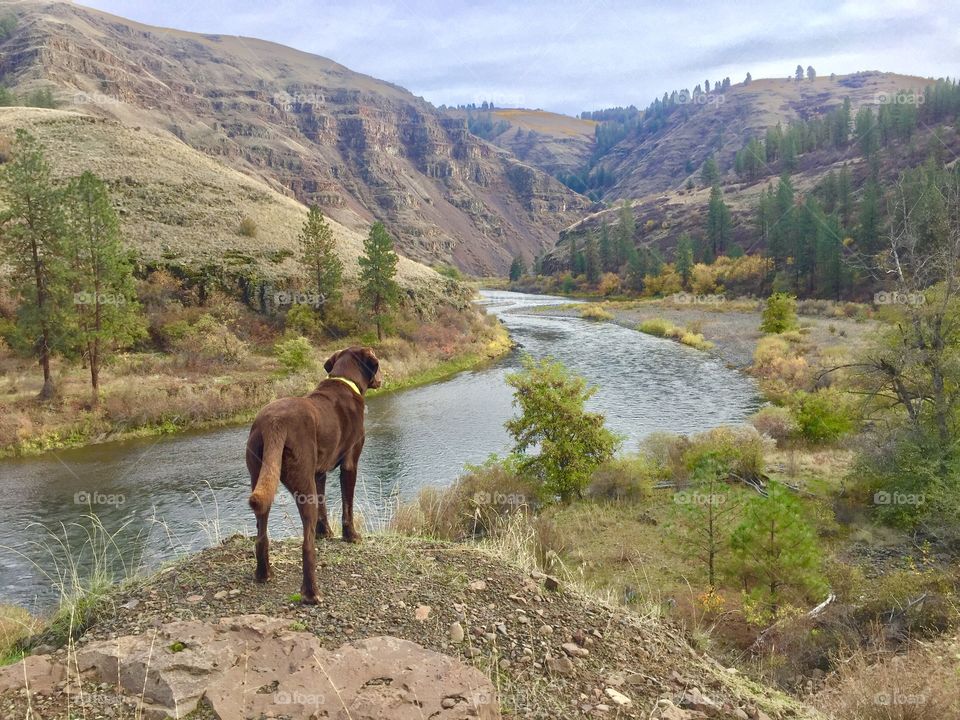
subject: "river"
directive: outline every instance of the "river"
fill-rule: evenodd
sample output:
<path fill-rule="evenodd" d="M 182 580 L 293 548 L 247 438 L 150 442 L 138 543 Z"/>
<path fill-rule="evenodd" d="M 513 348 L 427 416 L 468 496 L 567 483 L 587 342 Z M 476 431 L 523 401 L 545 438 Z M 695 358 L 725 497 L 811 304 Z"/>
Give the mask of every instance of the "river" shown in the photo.
<path fill-rule="evenodd" d="M 604 413 L 611 428 L 625 437 L 624 450 L 633 450 L 641 439 L 655 430 L 688 433 L 743 421 L 759 404 L 754 383 L 708 354 L 610 323 L 596 323 L 535 308 L 568 300 L 502 291 L 483 291 L 479 301 L 500 318 L 523 349 L 499 361 L 430 385 L 370 399 L 366 413 L 367 440 L 360 464 L 357 503 L 370 530 L 383 527 L 398 503 L 415 495 L 422 486 L 450 484 L 467 464 L 475 464 L 510 448 L 504 422 L 514 413 L 504 375 L 517 369 L 524 351 L 538 358 L 551 355 L 599 387 L 589 406 Z M 243 461 L 247 426 L 96 445 L 29 458 L 0 461 L 0 492 L 5 499 L 0 527 L 0 601 L 38 610 L 56 601 L 59 578 L 90 572 L 100 558 L 114 573 L 152 567 L 175 556 L 205 547 L 234 532 L 253 533 L 256 525 L 246 502 L 250 484 Z M 281 489 L 271 515 L 271 536 L 299 535 L 299 517 L 287 493 Z M 328 482 L 331 510 L 339 510 L 337 473 Z"/>

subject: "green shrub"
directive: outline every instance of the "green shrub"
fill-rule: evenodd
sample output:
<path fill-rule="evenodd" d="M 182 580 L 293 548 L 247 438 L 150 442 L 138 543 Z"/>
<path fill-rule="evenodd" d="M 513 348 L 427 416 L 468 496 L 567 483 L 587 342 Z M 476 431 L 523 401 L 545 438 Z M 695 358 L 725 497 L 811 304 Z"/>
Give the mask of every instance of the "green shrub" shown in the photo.
<path fill-rule="evenodd" d="M 675 328 L 671 323 L 661 318 L 654 318 L 643 321 L 637 329 L 641 332 L 659 337 L 670 337 Z"/>
<path fill-rule="evenodd" d="M 771 405 L 762 408 L 750 418 L 750 422 L 758 432 L 771 438 L 780 445 L 798 434 L 799 426 L 788 408 Z"/>
<path fill-rule="evenodd" d="M 614 315 L 608 311 L 603 303 L 592 303 L 581 306 L 580 311 L 580 316 L 585 319 L 600 321 L 608 321 L 614 319 Z"/>
<path fill-rule="evenodd" d="M 181 323 L 174 323 L 167 327 L 175 351 L 180 360 L 188 367 L 196 367 L 208 363 L 219 363 L 229 365 L 239 365 L 249 356 L 246 344 L 235 335 L 227 326 L 210 315 L 205 313 L 193 325 L 185 325 Z"/>
<path fill-rule="evenodd" d="M 590 497 L 616 501 L 629 501 L 646 499 L 651 495 L 652 487 L 657 475 L 657 469 L 655 464 L 650 458 L 642 456 L 623 458 L 615 458 L 598 467 L 592 476 L 587 492 Z"/>
<path fill-rule="evenodd" d="M 256 237 L 258 229 L 256 222 L 250 217 L 244 217 L 241 221 L 238 229 L 240 234 L 245 237 L 255 238 Z"/>
<path fill-rule="evenodd" d="M 813 393 L 799 392 L 791 400 L 791 413 L 797 425 L 797 435 L 802 439 L 813 444 L 821 444 L 833 442 L 851 431 L 854 426 L 852 414 L 844 398 L 839 392 L 828 390 L 821 390 Z"/>
<path fill-rule="evenodd" d="M 321 331 L 322 325 L 316 311 L 310 306 L 303 304 L 294 304 L 287 312 L 284 318 L 284 324 L 286 329 L 299 335 L 314 336 L 318 336 Z"/>
<path fill-rule="evenodd" d="M 725 426 L 712 429 L 689 438 L 687 447 L 682 451 L 683 471 L 686 476 L 709 462 L 718 464 L 724 468 L 728 476 L 743 480 L 756 481 L 763 476 L 765 467 L 764 454 L 766 449 L 764 439 L 752 426 Z"/>
<path fill-rule="evenodd" d="M 795 328 L 797 323 L 796 310 L 796 298 L 785 293 L 775 293 L 769 297 L 762 314 L 762 319 L 760 330 L 765 333 L 773 333 L 778 334 Z"/>
<path fill-rule="evenodd" d="M 286 372 L 293 373 L 309 369 L 313 364 L 313 349 L 308 338 L 301 336 L 292 336 L 279 341 L 274 348 L 275 355 Z"/>

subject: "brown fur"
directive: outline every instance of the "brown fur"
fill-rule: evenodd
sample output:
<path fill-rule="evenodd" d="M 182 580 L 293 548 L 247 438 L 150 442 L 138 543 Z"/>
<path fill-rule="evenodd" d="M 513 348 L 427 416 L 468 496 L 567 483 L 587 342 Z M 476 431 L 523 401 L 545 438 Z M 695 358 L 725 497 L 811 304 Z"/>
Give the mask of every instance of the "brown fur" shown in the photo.
<path fill-rule="evenodd" d="M 303 524 L 303 580 L 301 595 L 303 603 L 313 604 L 317 602 L 315 537 L 331 538 L 325 498 L 326 473 L 340 466 L 343 541 L 358 543 L 361 539 L 353 520 L 353 502 L 359 457 L 364 443 L 364 401 L 350 386 L 332 377 L 343 377 L 353 381 L 361 392 L 380 386 L 382 380 L 378 360 L 370 348 L 352 347 L 337 352 L 326 361 L 324 368 L 331 375 L 306 397 L 291 397 L 275 400 L 263 408 L 254 420 L 246 446 L 246 464 L 251 477 L 252 491 L 249 501 L 257 520 L 256 558 L 257 564 L 255 579 L 264 583 L 271 577 L 267 520 L 272 502 L 281 481 L 294 496 Z"/>

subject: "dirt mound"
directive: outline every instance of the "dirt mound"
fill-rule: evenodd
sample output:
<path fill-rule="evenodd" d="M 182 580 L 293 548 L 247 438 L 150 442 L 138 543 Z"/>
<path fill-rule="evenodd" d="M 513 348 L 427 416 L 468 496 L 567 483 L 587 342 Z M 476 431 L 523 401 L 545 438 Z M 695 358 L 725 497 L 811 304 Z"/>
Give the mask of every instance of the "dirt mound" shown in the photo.
<path fill-rule="evenodd" d="M 393 636 L 460 659 L 486 674 L 497 688 L 504 717 L 547 718 L 608 714 L 615 717 L 814 718 L 816 714 L 781 695 L 758 686 L 693 651 L 679 633 L 652 619 L 592 600 L 537 573 L 527 573 L 470 546 L 375 535 L 359 547 L 332 542 L 319 545 L 321 603 L 313 608 L 301 605 L 293 592 L 299 588 L 300 547 L 295 541 L 276 543 L 273 548 L 274 578 L 266 585 L 253 584 L 253 540 L 235 537 L 113 594 L 76 646 L 81 655 L 86 644 L 144 632 L 167 623 L 260 613 L 284 621 L 289 627 L 315 634 L 322 648 L 333 649 L 362 637 Z M 10 695 L 0 696 L 0 708 L 9 707 Z"/>

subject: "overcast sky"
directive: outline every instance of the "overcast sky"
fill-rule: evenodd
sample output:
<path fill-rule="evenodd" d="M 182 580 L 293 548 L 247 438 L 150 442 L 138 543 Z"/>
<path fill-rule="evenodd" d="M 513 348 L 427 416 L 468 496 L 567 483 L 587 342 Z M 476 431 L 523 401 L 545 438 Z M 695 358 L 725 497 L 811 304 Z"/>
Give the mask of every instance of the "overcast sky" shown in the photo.
<path fill-rule="evenodd" d="M 947 0 L 811 0 L 769 3 L 721 0 L 659 2 L 614 0 L 461 2 L 457 0 L 330 1 L 306 0 L 84 0 L 83 4 L 146 23 L 205 33 L 233 34 L 263 38 L 331 58 L 350 68 L 400 85 L 438 105 L 493 101 L 502 106 L 522 106 L 575 114 L 586 109 L 633 104 L 642 107 L 664 92 L 728 77 L 738 83 L 749 70 L 754 77 L 787 77 L 798 64 L 814 66 L 820 75 L 873 69 L 935 77 L 960 75 L 960 1 Z"/>

